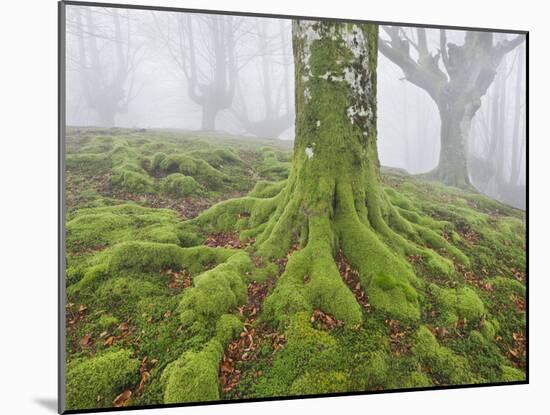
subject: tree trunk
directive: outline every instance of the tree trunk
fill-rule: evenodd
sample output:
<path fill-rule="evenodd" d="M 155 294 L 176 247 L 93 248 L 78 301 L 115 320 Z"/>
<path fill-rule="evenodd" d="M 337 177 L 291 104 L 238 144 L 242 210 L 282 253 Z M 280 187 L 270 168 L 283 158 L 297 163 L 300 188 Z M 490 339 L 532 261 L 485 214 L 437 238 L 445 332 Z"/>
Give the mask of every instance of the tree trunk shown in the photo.
<path fill-rule="evenodd" d="M 306 212 L 333 216 L 343 203 L 344 194 L 353 194 L 360 206 L 359 200 L 367 201 L 367 193 L 375 194 L 379 185 L 379 164 L 376 145 L 376 45 L 372 45 L 371 32 L 375 31 L 373 26 L 355 26 L 351 29 L 344 25 L 325 23 L 299 22 L 294 24 L 293 41 L 295 60 L 296 104 L 296 132 L 294 148 L 294 164 L 290 179 Z M 338 63 L 338 58 L 342 58 L 346 51 L 351 54 L 350 61 Z M 361 214 L 365 214 L 365 209 L 359 208 Z"/>
<path fill-rule="evenodd" d="M 218 110 L 212 105 L 208 103 L 202 106 L 202 108 L 201 131 L 215 131 L 215 124 Z"/>
<path fill-rule="evenodd" d="M 467 165 L 467 143 L 473 115 L 470 108 L 472 104 L 467 104 L 462 106 L 445 104 L 439 106 L 439 110 L 441 123 L 440 138 L 440 153 L 438 165 L 432 172 L 428 173 L 428 175 L 450 186 L 465 188 L 471 187 Z"/>
<path fill-rule="evenodd" d="M 105 127 L 109 128 L 115 126 L 115 111 L 103 110 L 99 109 L 98 112 L 101 127 Z"/>
<path fill-rule="evenodd" d="M 523 149 L 521 145 L 522 133 L 520 130 L 520 125 L 523 121 L 522 112 L 522 101 L 521 97 L 523 92 L 524 74 L 525 46 L 522 44 L 519 48 L 517 61 L 518 65 L 516 78 L 515 95 L 516 103 L 514 107 L 515 109 L 515 114 L 513 130 L 512 158 L 511 163 L 510 184 L 516 187 L 519 183 L 520 165 L 521 153 Z"/>

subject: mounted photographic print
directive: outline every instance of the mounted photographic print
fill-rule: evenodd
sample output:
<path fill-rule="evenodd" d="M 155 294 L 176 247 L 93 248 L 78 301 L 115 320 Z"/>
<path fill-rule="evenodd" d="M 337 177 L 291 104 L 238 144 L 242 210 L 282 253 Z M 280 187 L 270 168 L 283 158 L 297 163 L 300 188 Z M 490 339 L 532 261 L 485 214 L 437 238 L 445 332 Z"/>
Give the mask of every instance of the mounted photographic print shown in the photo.
<path fill-rule="evenodd" d="M 527 32 L 395 23 L 74 2 L 60 2 L 60 413 L 155 407 L 527 383 L 527 375 Z"/>

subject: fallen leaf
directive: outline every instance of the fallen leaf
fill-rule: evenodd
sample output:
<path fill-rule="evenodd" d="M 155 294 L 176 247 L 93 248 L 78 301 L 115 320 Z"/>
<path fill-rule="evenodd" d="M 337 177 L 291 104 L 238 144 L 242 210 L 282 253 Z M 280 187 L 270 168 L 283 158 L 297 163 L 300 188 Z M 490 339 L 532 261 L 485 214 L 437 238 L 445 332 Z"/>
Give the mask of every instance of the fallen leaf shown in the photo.
<path fill-rule="evenodd" d="M 129 389 L 127 389 L 120 394 L 114 399 L 113 404 L 114 407 L 122 407 L 127 406 L 132 395 L 132 391 Z"/>
<path fill-rule="evenodd" d="M 85 347 L 89 347 L 90 346 L 92 342 L 92 338 L 90 334 L 86 334 L 81 340 L 80 342 L 81 346 Z"/>

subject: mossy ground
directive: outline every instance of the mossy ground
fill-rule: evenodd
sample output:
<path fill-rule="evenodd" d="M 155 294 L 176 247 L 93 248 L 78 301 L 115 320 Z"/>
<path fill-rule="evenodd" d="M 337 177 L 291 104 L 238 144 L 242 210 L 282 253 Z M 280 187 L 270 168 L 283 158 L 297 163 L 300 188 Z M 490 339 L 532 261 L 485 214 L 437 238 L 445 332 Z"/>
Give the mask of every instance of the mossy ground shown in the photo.
<path fill-rule="evenodd" d="M 406 222 L 390 223 L 394 228 L 406 227 L 417 249 L 412 254 L 396 243 L 379 252 L 379 260 L 398 258 L 392 265 L 410 277 L 399 281 L 391 275 L 370 275 L 361 260 L 380 247 L 374 246 L 339 264 L 336 253 L 324 257 L 328 241 L 320 239 L 306 250 L 289 233 L 288 248 L 280 252 L 262 234 L 284 233 L 269 218 L 275 216 L 292 158 L 289 145 L 275 141 L 153 131 L 70 129 L 67 139 L 67 392 L 69 409 L 112 406 L 116 396 L 129 389 L 133 396 L 123 404 L 144 405 L 173 402 L 311 394 L 525 380 L 525 214 L 482 196 L 383 171 L 383 193 Z M 227 349 L 239 344 L 240 333 L 255 333 L 247 355 L 232 363 L 232 370 L 239 370 L 238 382 L 226 389 L 219 384 L 219 373 Z M 355 241 L 371 240 L 354 227 L 353 218 L 339 216 L 338 221 Z M 366 299 L 359 303 L 357 290 L 336 274 L 355 273 Z M 253 288 L 261 281 L 272 281 L 257 304 Z M 317 309 L 331 317 L 325 325 L 314 318 Z M 206 240 L 225 233 L 224 243 L 204 245 Z M 227 244 L 228 232 L 236 232 L 237 244 Z M 353 247 L 341 247 L 345 252 L 353 252 Z M 248 193 L 247 197 L 222 201 Z"/>

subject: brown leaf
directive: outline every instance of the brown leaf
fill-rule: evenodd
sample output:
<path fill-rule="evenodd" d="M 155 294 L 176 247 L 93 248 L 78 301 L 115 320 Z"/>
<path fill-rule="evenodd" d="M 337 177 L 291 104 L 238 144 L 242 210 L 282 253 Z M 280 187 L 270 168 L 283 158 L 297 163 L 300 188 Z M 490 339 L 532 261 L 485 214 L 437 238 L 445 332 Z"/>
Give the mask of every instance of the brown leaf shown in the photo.
<path fill-rule="evenodd" d="M 114 342 L 116 338 L 114 337 L 116 336 L 109 336 L 105 341 L 103 344 L 105 346 L 111 346 Z"/>
<path fill-rule="evenodd" d="M 87 335 L 84 335 L 80 342 L 81 346 L 84 347 L 89 347 L 92 343 L 92 338 L 90 334 L 85 334 Z"/>
<path fill-rule="evenodd" d="M 127 406 L 132 395 L 132 391 L 129 389 L 127 389 L 120 394 L 114 399 L 113 404 L 114 407 L 122 407 Z"/>

